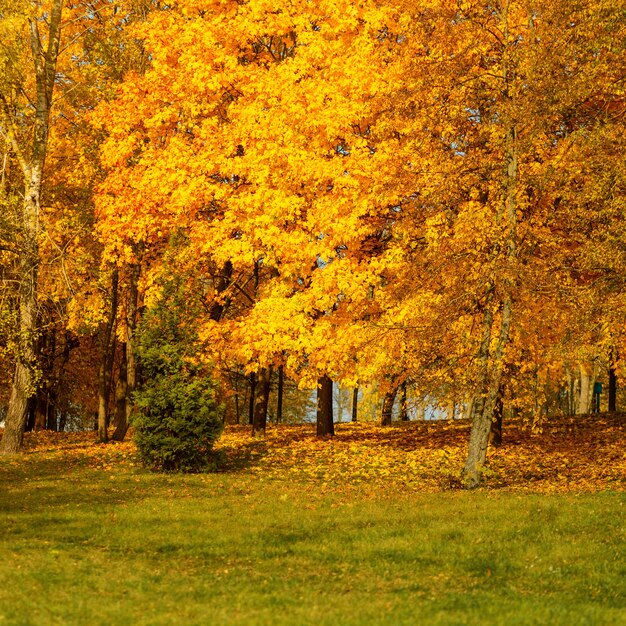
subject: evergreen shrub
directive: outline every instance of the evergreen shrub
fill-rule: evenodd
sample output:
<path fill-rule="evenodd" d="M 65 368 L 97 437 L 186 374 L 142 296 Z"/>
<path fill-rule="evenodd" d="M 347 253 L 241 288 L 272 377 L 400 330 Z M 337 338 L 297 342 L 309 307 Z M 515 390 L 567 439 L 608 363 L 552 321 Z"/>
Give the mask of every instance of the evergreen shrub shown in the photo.
<path fill-rule="evenodd" d="M 138 453 L 143 464 L 153 470 L 164 471 L 198 472 L 211 468 L 213 460 L 211 450 L 223 427 L 223 410 L 216 397 L 217 386 L 208 369 L 198 363 L 197 333 L 194 324 L 198 313 L 185 297 L 185 290 L 178 280 L 165 284 L 159 301 L 145 312 L 138 330 L 139 339 L 138 356 L 141 382 L 134 397 L 136 409 L 133 422 Z"/>

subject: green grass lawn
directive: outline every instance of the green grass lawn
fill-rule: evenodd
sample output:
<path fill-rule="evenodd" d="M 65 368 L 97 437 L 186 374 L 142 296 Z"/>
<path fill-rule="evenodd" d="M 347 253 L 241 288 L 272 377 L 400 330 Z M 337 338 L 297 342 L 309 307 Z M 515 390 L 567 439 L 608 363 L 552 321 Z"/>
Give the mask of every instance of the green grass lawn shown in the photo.
<path fill-rule="evenodd" d="M 626 624 L 625 495 L 616 491 L 587 494 L 520 494 L 495 491 L 424 493 L 373 488 L 263 479 L 236 472 L 201 476 L 165 476 L 146 473 L 127 464 L 107 471 L 30 456 L 27 462 L 0 462 L 0 624 L 130 624 L 298 625 L 405 624 L 547 624 Z"/>

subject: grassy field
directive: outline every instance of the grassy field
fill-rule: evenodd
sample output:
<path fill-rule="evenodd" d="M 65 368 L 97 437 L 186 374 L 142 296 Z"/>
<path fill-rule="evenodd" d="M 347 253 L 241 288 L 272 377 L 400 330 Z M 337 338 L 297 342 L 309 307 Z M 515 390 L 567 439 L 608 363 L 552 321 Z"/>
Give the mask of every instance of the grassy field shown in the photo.
<path fill-rule="evenodd" d="M 355 427 L 339 430 L 336 442 L 317 442 L 302 431 L 285 430 L 293 444 L 283 445 L 276 431 L 263 442 L 249 440 L 237 429 L 227 432 L 222 445 L 222 472 L 191 476 L 149 474 L 135 465 L 131 444 L 97 446 L 83 436 L 30 436 L 28 453 L 20 458 L 0 458 L 0 624 L 147 624 L 289 625 L 414 624 L 514 624 L 626 625 L 625 495 L 617 476 L 609 473 L 612 486 L 597 490 L 563 489 L 526 491 L 503 484 L 504 469 L 493 470 L 492 486 L 471 493 L 445 488 L 450 455 L 437 457 L 443 477 L 435 490 L 424 469 L 426 490 L 398 475 L 366 474 L 344 482 L 329 477 L 324 462 L 343 457 L 342 435 L 347 455 L 356 444 Z M 321 474 L 317 477 L 294 464 L 281 475 L 273 460 L 308 446 Z M 390 455 L 395 436 L 406 447 L 411 427 L 419 441 L 419 425 L 385 431 Z M 586 459 L 591 472 L 601 474 L 602 454 Z M 380 440 L 370 456 L 383 457 Z M 367 436 L 361 436 L 359 445 L 367 446 Z M 567 467 L 579 469 L 574 459 Z"/>

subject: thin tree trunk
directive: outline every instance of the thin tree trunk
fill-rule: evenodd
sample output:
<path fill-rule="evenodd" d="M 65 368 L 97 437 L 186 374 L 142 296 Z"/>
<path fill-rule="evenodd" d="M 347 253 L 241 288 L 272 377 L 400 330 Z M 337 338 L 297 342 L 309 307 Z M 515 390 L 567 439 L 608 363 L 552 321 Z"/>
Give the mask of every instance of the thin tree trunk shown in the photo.
<path fill-rule="evenodd" d="M 383 401 L 381 417 L 381 425 L 386 426 L 391 425 L 392 421 L 392 417 L 393 407 L 398 390 L 397 386 L 390 391 L 385 394 Z"/>
<path fill-rule="evenodd" d="M 231 261 L 227 261 L 222 268 L 219 275 L 216 279 L 215 284 L 215 298 L 211 305 L 209 312 L 209 318 L 214 321 L 220 321 L 227 305 L 227 301 L 222 300 L 221 296 L 230 285 L 233 271 L 233 266 Z"/>
<path fill-rule="evenodd" d="M 495 408 L 491 426 L 489 444 L 495 447 L 500 447 L 502 444 L 502 426 L 504 403 L 503 405 L 504 395 L 504 386 L 501 382 L 499 389 Z"/>
<path fill-rule="evenodd" d="M 576 413 L 579 415 L 583 414 L 587 414 L 590 412 L 591 406 L 593 387 L 593 375 L 591 369 L 587 363 L 579 363 L 580 375 L 580 395 Z"/>
<path fill-rule="evenodd" d="M 283 414 L 283 405 L 284 383 L 284 366 L 280 365 L 278 369 L 277 401 L 276 423 L 281 423 Z"/>
<path fill-rule="evenodd" d="M 401 401 L 399 415 L 399 421 L 409 421 L 408 405 L 407 390 L 407 384 L 404 380 L 401 385 Z"/>
<path fill-rule="evenodd" d="M 609 368 L 608 391 L 608 412 L 616 412 L 617 383 L 617 376 L 616 372 L 615 361 L 613 351 L 611 351 Z"/>
<path fill-rule="evenodd" d="M 235 412 L 236 424 L 239 425 L 240 423 L 240 410 L 239 401 L 240 403 L 239 394 L 239 387 L 238 383 L 239 377 L 239 373 L 237 372 L 234 377 L 234 389 L 235 393 L 234 396 L 235 408 Z"/>
<path fill-rule="evenodd" d="M 24 175 L 24 202 L 22 207 L 20 259 L 19 312 L 19 343 L 15 368 L 5 422 L 5 430 L 0 446 L 0 454 L 11 454 L 19 452 L 23 444 L 23 435 L 27 419 L 28 399 L 35 394 L 38 383 L 36 346 L 38 274 L 39 254 L 38 243 L 41 196 L 44 166 L 48 144 L 50 109 L 55 81 L 60 38 L 63 0 L 53 0 L 49 17 L 49 25 L 46 51 L 42 47 L 42 38 L 38 28 L 40 22 L 33 18 L 29 19 L 30 35 L 30 44 L 35 73 L 36 97 L 33 120 L 32 144 L 27 147 L 20 146 L 12 111 L 4 98 L 0 98 L 0 113 L 7 129 L 9 142 L 19 161 Z"/>
<path fill-rule="evenodd" d="M 138 287 L 141 270 L 141 259 L 139 258 L 132 267 L 130 275 L 130 280 L 126 322 L 126 389 L 125 416 L 120 416 L 120 420 L 111 438 L 113 441 L 123 441 L 126 435 L 129 425 L 133 407 L 132 402 L 132 396 L 136 388 L 137 380 L 136 349 L 137 350 L 135 333 L 137 321 L 138 298 L 139 294 Z M 140 246 L 139 255 L 141 257 L 142 248 Z"/>
<path fill-rule="evenodd" d="M 256 375 L 254 372 L 250 374 L 249 381 L 249 411 L 248 409 L 249 417 L 249 425 L 253 426 L 254 422 L 255 393 L 257 385 Z"/>
<path fill-rule="evenodd" d="M 254 404 L 254 411 L 252 431 L 252 435 L 259 436 L 264 436 L 266 431 L 267 421 L 267 416 L 269 397 L 271 368 L 260 368 L 257 372 L 256 394 Z"/>
<path fill-rule="evenodd" d="M 34 422 L 34 431 L 46 430 L 47 414 L 47 405 L 45 396 L 43 394 L 43 390 L 40 389 L 35 397 Z"/>
<path fill-rule="evenodd" d="M 121 348 L 121 357 L 117 380 L 115 388 L 115 411 L 113 423 L 115 430 L 121 425 L 125 424 L 126 416 L 127 392 L 127 359 L 126 355 L 127 351 L 126 347 L 126 343 L 122 343 Z"/>
<path fill-rule="evenodd" d="M 317 416 L 316 420 L 317 432 L 317 436 L 334 436 L 333 403 L 333 382 L 326 374 L 318 379 L 317 390 Z"/>
<path fill-rule="evenodd" d="M 357 422 L 358 418 L 358 402 L 359 388 L 358 386 L 353 389 L 352 402 L 352 409 L 351 418 L 352 422 Z"/>
<path fill-rule="evenodd" d="M 116 268 L 113 272 L 111 280 L 111 300 L 106 325 L 103 331 L 102 340 L 102 349 L 98 377 L 98 441 L 103 442 L 108 442 L 108 425 L 109 417 L 108 412 L 111 372 L 114 354 L 115 341 L 113 333 L 117 312 L 118 272 Z"/>

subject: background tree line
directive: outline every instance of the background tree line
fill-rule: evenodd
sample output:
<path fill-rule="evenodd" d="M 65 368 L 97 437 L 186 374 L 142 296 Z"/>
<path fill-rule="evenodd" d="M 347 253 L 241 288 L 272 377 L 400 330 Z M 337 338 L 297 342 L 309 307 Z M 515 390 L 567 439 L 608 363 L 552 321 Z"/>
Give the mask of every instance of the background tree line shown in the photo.
<path fill-rule="evenodd" d="M 97 419 L 100 440 L 124 438 L 132 411 L 132 396 L 143 377 L 137 359 L 142 318 L 157 305 L 167 276 L 186 285 L 199 362 L 214 373 L 228 421 L 250 421 L 256 434 L 266 427 L 270 385 L 295 417 L 311 398 L 294 390 L 317 389 L 318 435 L 333 434 L 332 384 L 378 391 L 381 422 L 390 422 L 394 401 L 402 418 L 436 405 L 473 420 L 465 480 L 477 485 L 493 426 L 506 412 L 536 420 L 555 412 L 588 413 L 594 403 L 594 382 L 605 382 L 609 410 L 614 410 L 624 341 L 624 157 L 625 8 L 606 1 L 518 1 L 340 2 L 195 2 L 24 2 L 5 0 L 0 5 L 0 88 L 2 151 L 0 249 L 2 264 L 1 323 L 5 428 L 0 450 L 17 452 L 26 428 L 63 428 Z"/>

